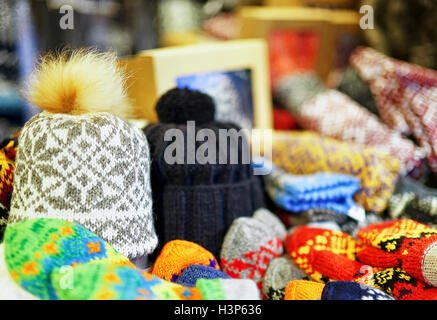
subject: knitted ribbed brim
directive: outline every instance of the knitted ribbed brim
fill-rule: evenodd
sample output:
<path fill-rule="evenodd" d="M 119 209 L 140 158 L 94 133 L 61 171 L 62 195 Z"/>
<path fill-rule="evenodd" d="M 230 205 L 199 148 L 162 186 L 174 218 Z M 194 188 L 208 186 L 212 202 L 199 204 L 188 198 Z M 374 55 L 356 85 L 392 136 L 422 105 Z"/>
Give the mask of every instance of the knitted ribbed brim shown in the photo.
<path fill-rule="evenodd" d="M 222 184 L 191 186 L 185 186 L 169 185 L 165 186 L 162 195 L 164 200 L 161 214 L 157 218 L 156 227 L 160 243 L 166 243 L 171 240 L 180 239 L 191 241 L 203 246 L 218 258 L 225 234 L 231 224 L 236 218 L 250 215 L 263 204 L 263 190 L 260 182 L 257 177 L 233 184 Z"/>

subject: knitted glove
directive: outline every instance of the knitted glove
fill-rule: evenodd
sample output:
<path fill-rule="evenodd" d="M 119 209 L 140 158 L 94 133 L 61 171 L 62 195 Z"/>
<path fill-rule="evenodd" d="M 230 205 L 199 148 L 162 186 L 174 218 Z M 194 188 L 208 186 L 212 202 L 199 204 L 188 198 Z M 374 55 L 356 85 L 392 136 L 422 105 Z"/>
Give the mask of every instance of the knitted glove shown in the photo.
<path fill-rule="evenodd" d="M 354 281 L 377 288 L 391 295 L 396 299 L 403 300 L 415 299 L 420 300 L 437 299 L 437 289 L 414 277 L 400 268 L 382 268 L 374 267 L 358 262 L 355 257 L 365 250 L 362 243 L 341 232 L 315 228 L 311 228 L 304 226 L 296 229 L 286 240 L 285 247 L 295 262 L 300 267 L 313 279 L 320 282 L 337 281 Z"/>
<path fill-rule="evenodd" d="M 384 267 L 398 267 L 414 277 L 427 283 L 433 286 L 437 286 L 437 230 L 413 220 L 406 219 L 404 220 L 395 220 L 372 225 L 358 231 L 358 239 L 370 246 L 357 254 L 358 259 L 362 262 L 373 266 Z"/>

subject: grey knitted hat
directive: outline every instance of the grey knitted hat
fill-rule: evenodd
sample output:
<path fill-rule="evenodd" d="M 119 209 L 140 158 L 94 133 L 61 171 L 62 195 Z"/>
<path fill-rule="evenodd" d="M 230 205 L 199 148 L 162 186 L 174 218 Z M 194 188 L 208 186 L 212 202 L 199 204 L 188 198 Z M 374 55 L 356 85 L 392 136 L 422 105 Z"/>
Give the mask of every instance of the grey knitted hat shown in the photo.
<path fill-rule="evenodd" d="M 152 199 L 150 181 L 150 160 L 148 144 L 145 135 L 138 129 L 133 127 L 123 120 L 111 114 L 103 112 L 78 115 L 56 114 L 42 112 L 26 123 L 19 136 L 19 147 L 16 160 L 14 187 L 11 203 L 10 222 L 33 218 L 58 218 L 78 223 L 101 237 L 123 255 L 132 258 L 150 253 L 157 247 L 157 238 L 154 227 L 152 213 Z"/>

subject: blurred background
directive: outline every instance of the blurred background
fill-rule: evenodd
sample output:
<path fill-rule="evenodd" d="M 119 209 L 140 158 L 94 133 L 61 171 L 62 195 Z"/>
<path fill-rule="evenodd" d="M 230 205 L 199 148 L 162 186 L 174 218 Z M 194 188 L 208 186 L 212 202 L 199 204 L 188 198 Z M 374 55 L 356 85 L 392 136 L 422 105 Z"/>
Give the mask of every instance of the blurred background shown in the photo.
<path fill-rule="evenodd" d="M 66 46 L 75 47 L 93 46 L 101 50 L 115 50 L 120 56 L 131 55 L 143 50 L 161 47 L 240 38 L 244 27 L 239 10 L 247 5 L 260 7 L 275 6 L 284 8 L 291 7 L 323 8 L 329 10 L 343 10 L 359 14 L 360 6 L 371 5 L 374 11 L 374 29 L 359 30 L 351 35 L 345 34 L 337 39 L 332 50 L 336 51 L 335 61 L 329 68 L 329 74 L 326 78 L 327 85 L 336 86 L 346 70 L 348 55 L 356 46 L 363 44 L 373 47 L 393 57 L 434 69 L 437 67 L 437 29 L 435 23 L 437 16 L 437 0 L 377 0 L 355 1 L 340 0 L 306 1 L 292 0 L 286 1 L 226 0 L 106 0 L 0 0 L 0 140 L 13 132 L 39 110 L 23 102 L 20 91 L 37 58 L 48 51 Z M 323 35 L 316 37 L 311 33 L 292 33 L 277 32 L 269 38 L 270 52 L 270 67 L 272 78 L 284 69 L 315 68 L 314 56 Z M 60 20 L 67 12 L 61 14 L 61 8 L 66 5 L 72 6 L 74 12 L 73 29 L 61 29 Z"/>

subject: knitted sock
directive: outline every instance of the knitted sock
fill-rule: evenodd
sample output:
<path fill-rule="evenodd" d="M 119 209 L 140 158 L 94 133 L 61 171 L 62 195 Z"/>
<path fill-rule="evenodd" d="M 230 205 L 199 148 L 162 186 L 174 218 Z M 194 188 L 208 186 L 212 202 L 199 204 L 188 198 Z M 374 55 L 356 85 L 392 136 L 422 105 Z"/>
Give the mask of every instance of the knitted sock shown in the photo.
<path fill-rule="evenodd" d="M 266 271 L 262 281 L 262 285 L 263 293 L 268 299 L 273 300 L 283 300 L 285 293 L 285 289 L 290 281 L 295 280 L 300 280 L 308 278 L 304 272 L 296 266 L 294 262 L 287 256 L 283 256 L 271 260 Z"/>
<path fill-rule="evenodd" d="M 294 280 L 289 282 L 285 290 L 284 300 L 320 300 L 321 298 L 322 292 L 325 285 L 321 283 L 316 282 L 307 280 Z"/>
<path fill-rule="evenodd" d="M 321 300 L 394 300 L 394 298 L 386 293 L 378 289 L 362 284 L 352 281 L 332 281 L 327 283 L 323 289 Z"/>
<path fill-rule="evenodd" d="M 4 242 L 0 246 L 0 289 L 1 287 L 0 294 L 0 300 L 39 300 L 37 297 L 31 294 L 16 283 L 9 273 L 7 269 L 6 263 L 4 255 Z"/>
<path fill-rule="evenodd" d="M 199 279 L 196 283 L 196 287 L 201 294 L 204 300 L 261 300 L 260 293 L 255 282 L 249 279 Z"/>
<path fill-rule="evenodd" d="M 226 278 L 230 278 L 228 275 L 212 267 L 201 265 L 191 265 L 184 269 L 181 274 L 175 282 L 183 286 L 194 287 L 198 279 L 207 279 Z"/>
<path fill-rule="evenodd" d="M 281 132 L 276 130 L 273 134 L 272 147 L 272 157 L 273 163 L 290 174 L 311 174 L 319 172 L 333 172 L 353 175 L 360 179 L 360 190 L 355 194 L 354 198 L 357 203 L 363 206 L 366 211 L 380 213 L 386 208 L 388 200 L 393 193 L 395 182 L 399 173 L 399 161 L 392 157 L 373 148 L 356 145 L 328 138 L 324 138 L 312 132 L 291 131 Z"/>
<path fill-rule="evenodd" d="M 126 265 L 133 266 L 128 259 L 118 253 L 98 236 L 77 224 L 55 219 L 42 218 L 25 220 L 8 225 L 5 234 L 5 259 L 8 270 L 12 278 L 22 287 L 34 295 L 42 299 L 57 299 L 57 295 L 51 286 L 49 278 L 52 271 L 57 268 L 98 261 L 105 261 L 120 265 Z"/>
<path fill-rule="evenodd" d="M 234 220 L 225 237 L 221 251 L 221 264 L 223 271 L 234 278 L 247 278 L 252 279 L 257 283 L 259 290 L 263 289 L 261 281 L 269 263 L 273 258 L 278 257 L 283 253 L 283 240 L 277 237 L 274 231 L 258 219 L 242 217 Z"/>
<path fill-rule="evenodd" d="M 306 226 L 302 226 L 295 229 L 287 238 L 285 242 L 285 247 L 287 251 L 296 264 L 308 275 L 316 281 L 322 282 L 326 282 L 331 279 L 334 280 L 351 280 L 347 277 L 354 275 L 362 265 L 355 261 L 355 254 L 360 248 L 360 244 L 349 235 L 343 232 L 317 228 L 313 228 Z M 339 260 L 338 264 L 334 264 L 327 259 L 327 261 L 322 261 L 322 258 L 318 253 L 322 251 L 329 252 L 346 260 L 346 264 Z M 342 274 L 347 274 L 346 279 L 338 279 L 337 270 Z M 349 267 L 349 262 L 351 262 L 352 268 L 342 270 L 343 266 Z"/>
<path fill-rule="evenodd" d="M 396 186 L 394 193 L 390 198 L 388 208 L 388 212 L 393 219 L 404 218 L 410 218 L 419 222 L 427 224 L 433 223 L 437 223 L 437 190 L 429 188 L 412 179 L 408 177 L 401 177 Z"/>
<path fill-rule="evenodd" d="M 196 288 L 189 288 L 163 280 L 148 273 L 140 271 L 128 266 L 117 266 L 111 263 L 102 262 L 92 264 L 88 263 L 74 267 L 73 282 L 71 287 L 67 286 L 63 280 L 66 276 L 65 272 L 61 269 L 55 269 L 51 276 L 51 282 L 58 297 L 63 300 L 171 300 L 201 300 L 202 296 Z"/>
<path fill-rule="evenodd" d="M 398 267 L 405 271 L 412 276 L 433 286 L 437 286 L 437 230 L 413 220 L 404 219 L 406 220 L 397 220 L 374 224 L 359 230 L 358 237 L 361 241 L 370 246 L 357 253 L 357 257 L 361 262 L 375 266 L 387 268 L 392 267 Z"/>
<path fill-rule="evenodd" d="M 282 102 L 287 108 L 296 118 L 296 120 L 301 128 L 319 133 L 323 136 L 349 142 L 373 147 L 389 154 L 400 161 L 402 173 L 408 173 L 413 169 L 420 166 L 426 155 L 424 150 L 420 149 L 411 141 L 401 136 L 398 132 L 394 131 L 388 127 L 373 114 L 369 111 L 344 94 L 336 90 L 328 89 L 305 101 L 300 105 L 296 105 L 295 101 L 289 97 L 298 89 L 294 86 L 287 87 L 283 86 L 281 90 L 287 90 L 287 97 Z M 295 82 L 301 81 L 297 75 Z M 343 115 L 338 118 L 338 114 Z"/>
<path fill-rule="evenodd" d="M 353 195 L 360 189 L 360 183 L 359 179 L 353 176 L 335 173 L 328 173 L 322 172 L 309 175 L 292 175 L 287 173 L 274 165 L 268 160 L 264 158 L 262 160 L 264 165 L 267 165 L 273 169 L 269 174 L 263 176 L 266 186 L 267 191 L 276 204 L 289 211 L 294 212 L 299 212 L 318 208 L 332 210 L 347 215 L 350 210 L 357 205 L 353 199 Z"/>
<path fill-rule="evenodd" d="M 193 242 L 182 240 L 174 240 L 169 242 L 164 246 L 152 267 L 152 274 L 168 281 L 176 282 L 182 271 L 190 265 L 202 265 L 209 266 L 218 270 L 220 270 L 220 266 L 214 256 L 210 252 L 199 245 Z"/>

